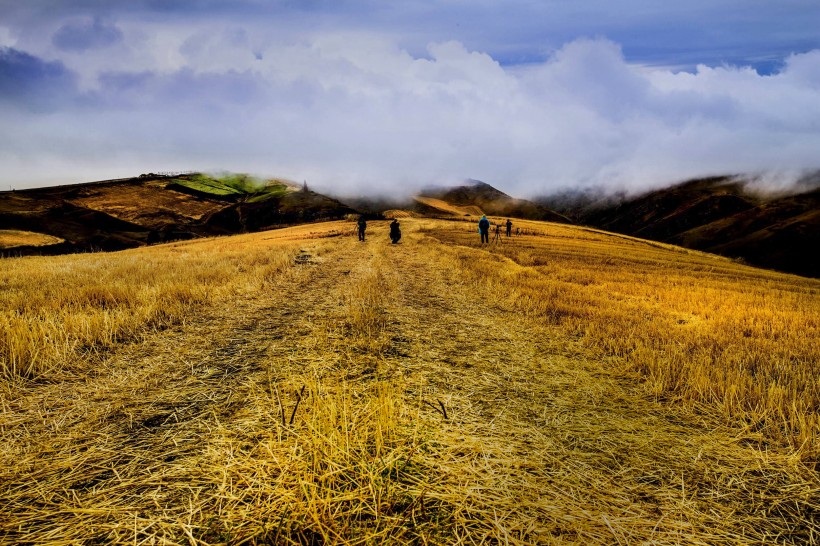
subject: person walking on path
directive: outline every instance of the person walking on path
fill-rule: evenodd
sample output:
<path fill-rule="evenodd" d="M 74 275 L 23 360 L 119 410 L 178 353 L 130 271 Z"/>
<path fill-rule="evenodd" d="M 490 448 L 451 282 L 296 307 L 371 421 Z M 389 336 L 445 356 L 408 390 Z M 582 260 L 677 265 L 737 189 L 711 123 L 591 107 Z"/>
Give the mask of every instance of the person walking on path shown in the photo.
<path fill-rule="evenodd" d="M 510 219 L 507 219 L 506 222 L 506 235 L 507 237 L 511 237 L 512 223 Z"/>
<path fill-rule="evenodd" d="M 397 244 L 401 237 L 400 225 L 397 219 L 394 218 L 390 226 L 390 234 L 389 234 L 392 244 Z"/>
<path fill-rule="evenodd" d="M 489 236 L 490 222 L 484 214 L 478 222 L 478 228 L 481 238 L 481 243 L 489 243 Z"/>
<path fill-rule="evenodd" d="M 360 216 L 360 217 L 357 223 L 358 229 L 358 241 L 365 241 L 365 233 L 367 225 L 364 216 Z"/>

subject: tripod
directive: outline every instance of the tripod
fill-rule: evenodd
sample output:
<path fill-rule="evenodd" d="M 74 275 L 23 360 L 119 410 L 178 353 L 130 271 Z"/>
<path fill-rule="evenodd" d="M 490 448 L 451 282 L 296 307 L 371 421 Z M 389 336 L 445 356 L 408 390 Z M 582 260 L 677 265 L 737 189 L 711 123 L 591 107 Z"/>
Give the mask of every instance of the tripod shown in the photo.
<path fill-rule="evenodd" d="M 500 226 L 496 226 L 493 239 L 491 242 L 494 243 L 503 243 L 503 239 L 502 239 L 500 230 Z"/>

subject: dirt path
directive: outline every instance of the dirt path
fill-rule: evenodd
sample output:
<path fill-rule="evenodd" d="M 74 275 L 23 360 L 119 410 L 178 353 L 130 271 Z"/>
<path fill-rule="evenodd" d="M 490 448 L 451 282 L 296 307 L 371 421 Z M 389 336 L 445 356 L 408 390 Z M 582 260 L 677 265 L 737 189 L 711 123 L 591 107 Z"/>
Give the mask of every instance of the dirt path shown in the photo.
<path fill-rule="evenodd" d="M 797 483 L 783 470 L 790 463 L 774 455 L 765 459 L 723 430 L 706 427 L 643 396 L 635 383 L 612 372 L 604 362 L 589 359 L 576 341 L 561 336 L 558 330 L 494 306 L 492 294 L 476 294 L 440 264 L 461 251 L 444 246 L 408 223 L 402 245 L 385 245 L 385 227 L 372 228 L 367 244 L 341 237 L 317 254 L 317 244 L 308 241 L 277 289 L 244 296 L 206 310 L 183 326 L 114 352 L 97 375 L 70 385 L 44 385 L 33 390 L 0 423 L 5 457 L 16 459 L 14 474 L 0 473 L 0 542 L 63 543 L 86 540 L 183 543 L 220 542 L 229 539 L 204 532 L 204 505 L 216 513 L 228 487 L 205 463 L 225 454 L 226 438 L 243 438 L 237 451 L 272 435 L 280 419 L 297 412 L 300 399 L 291 388 L 310 375 L 331 388 L 380 382 L 398 387 L 403 405 L 423 435 L 424 453 L 417 455 L 436 480 L 415 493 L 450 509 L 449 542 L 572 543 L 629 544 L 642 541 L 662 544 L 815 543 L 819 517 L 802 503 L 818 489 L 811 483 Z M 774 504 L 765 495 L 774 487 L 795 491 L 790 506 Z M 231 487 L 232 502 L 241 504 L 256 486 Z M 265 416 L 250 425 L 247 415 Z"/>

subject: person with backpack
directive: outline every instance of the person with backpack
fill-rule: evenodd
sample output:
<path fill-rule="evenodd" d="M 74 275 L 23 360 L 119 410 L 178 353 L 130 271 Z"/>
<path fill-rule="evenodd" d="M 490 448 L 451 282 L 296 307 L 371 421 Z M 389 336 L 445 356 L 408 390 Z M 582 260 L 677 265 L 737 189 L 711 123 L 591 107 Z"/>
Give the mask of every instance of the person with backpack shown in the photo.
<path fill-rule="evenodd" d="M 357 223 L 358 229 L 358 241 L 365 241 L 365 233 L 367 225 L 364 216 L 360 216 L 360 217 Z"/>
<path fill-rule="evenodd" d="M 392 244 L 397 244 L 401 237 L 400 225 L 397 219 L 395 217 L 390 225 L 390 231 L 389 235 L 392 242 Z"/>
<path fill-rule="evenodd" d="M 481 243 L 489 243 L 489 236 L 490 222 L 484 214 L 478 222 L 478 228 L 481 238 Z"/>

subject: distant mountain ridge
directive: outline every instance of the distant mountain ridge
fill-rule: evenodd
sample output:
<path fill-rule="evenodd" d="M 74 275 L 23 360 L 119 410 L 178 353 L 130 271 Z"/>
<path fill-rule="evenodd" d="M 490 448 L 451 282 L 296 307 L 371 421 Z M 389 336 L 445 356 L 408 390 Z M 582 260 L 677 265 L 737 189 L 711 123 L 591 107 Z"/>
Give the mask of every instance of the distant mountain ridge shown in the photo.
<path fill-rule="evenodd" d="M 57 237 L 64 240 L 54 245 L 0 247 L 0 255 L 49 254 L 96 250 L 119 250 L 153 243 L 197 237 L 254 231 L 319 220 L 341 218 L 356 211 L 334 199 L 283 180 L 261 180 L 245 175 L 230 174 L 221 176 L 193 173 L 176 176 L 147 175 L 131 178 L 7 192 L 0 192 L 0 230 L 18 230 Z"/>
<path fill-rule="evenodd" d="M 566 214 L 580 223 L 607 230 L 743 259 L 750 264 L 820 278 L 820 196 L 817 175 L 805 179 L 797 192 L 789 195 L 754 191 L 751 178 L 724 176 L 690 180 L 668 188 L 652 191 L 633 197 L 567 193 L 542 199 L 542 203 Z"/>
<path fill-rule="evenodd" d="M 422 190 L 416 198 L 417 210 L 424 213 L 441 213 L 459 215 L 479 215 L 484 214 L 496 216 L 508 216 L 518 218 L 566 223 L 572 223 L 570 219 L 541 204 L 527 200 L 514 198 L 486 183 L 476 180 L 468 180 L 466 184 L 453 187 L 433 187 Z"/>
<path fill-rule="evenodd" d="M 118 250 L 159 242 L 261 230 L 307 222 L 342 218 L 360 211 L 375 219 L 385 213 L 385 207 L 420 215 L 458 217 L 487 215 L 580 224 L 742 259 L 750 264 L 820 278 L 820 172 L 805 178 L 790 195 L 756 191 L 750 178 L 726 176 L 697 179 L 635 196 L 587 192 L 568 192 L 533 201 L 516 199 L 483 182 L 471 180 L 461 186 L 428 188 L 405 202 L 365 198 L 349 201 L 353 206 L 291 182 L 275 179 L 263 180 L 239 174 L 213 175 L 194 173 L 171 176 L 156 175 L 0 193 L 0 255 L 54 254 L 96 250 Z M 14 243 L 4 247 L 3 230 Z M 35 241 L 28 245 L 18 242 Z"/>

